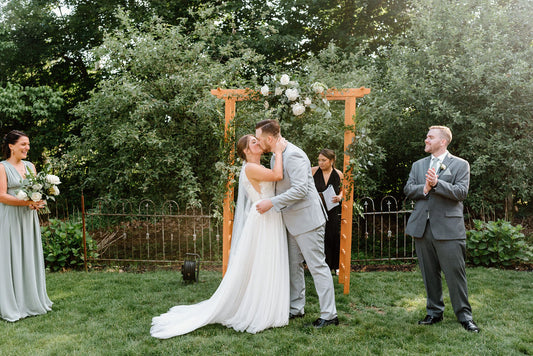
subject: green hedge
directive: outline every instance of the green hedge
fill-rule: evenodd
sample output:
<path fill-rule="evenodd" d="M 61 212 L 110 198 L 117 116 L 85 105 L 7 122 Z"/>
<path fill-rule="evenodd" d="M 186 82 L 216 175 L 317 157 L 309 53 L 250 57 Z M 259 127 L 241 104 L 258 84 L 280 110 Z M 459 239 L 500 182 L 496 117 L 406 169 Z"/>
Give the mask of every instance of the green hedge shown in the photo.
<path fill-rule="evenodd" d="M 522 233 L 523 227 L 520 225 L 514 226 L 507 221 L 501 220 L 485 222 L 478 220 L 474 220 L 474 229 L 467 231 L 468 262 L 475 265 L 505 267 L 514 265 L 525 262 L 530 262 L 533 258 L 533 247 L 527 243 L 524 234 Z"/>

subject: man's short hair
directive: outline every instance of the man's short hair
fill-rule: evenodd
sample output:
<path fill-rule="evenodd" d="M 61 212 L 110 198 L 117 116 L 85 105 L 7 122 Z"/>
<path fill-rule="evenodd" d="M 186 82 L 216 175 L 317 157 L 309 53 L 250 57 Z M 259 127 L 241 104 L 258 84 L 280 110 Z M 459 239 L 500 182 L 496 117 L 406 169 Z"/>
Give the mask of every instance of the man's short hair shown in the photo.
<path fill-rule="evenodd" d="M 447 145 L 449 145 L 451 143 L 452 139 L 452 133 L 450 129 L 448 127 L 444 126 L 432 126 L 429 128 L 430 130 L 435 129 L 440 131 L 440 136 L 447 141 Z"/>
<path fill-rule="evenodd" d="M 256 130 L 260 128 L 263 131 L 261 132 L 276 137 L 280 134 L 280 126 L 278 120 L 269 119 L 267 120 L 263 120 L 257 123 L 255 127 Z"/>

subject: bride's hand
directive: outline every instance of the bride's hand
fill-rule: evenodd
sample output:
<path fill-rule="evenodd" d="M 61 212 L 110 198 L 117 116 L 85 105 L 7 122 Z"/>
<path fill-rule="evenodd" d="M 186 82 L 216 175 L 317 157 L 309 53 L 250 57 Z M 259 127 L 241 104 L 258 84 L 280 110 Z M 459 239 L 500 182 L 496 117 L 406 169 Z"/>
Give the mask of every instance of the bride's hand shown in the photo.
<path fill-rule="evenodd" d="M 274 148 L 274 153 L 282 153 L 284 149 L 285 149 L 287 145 L 287 141 L 285 138 L 281 137 L 280 137 L 276 143 L 275 147 Z"/>

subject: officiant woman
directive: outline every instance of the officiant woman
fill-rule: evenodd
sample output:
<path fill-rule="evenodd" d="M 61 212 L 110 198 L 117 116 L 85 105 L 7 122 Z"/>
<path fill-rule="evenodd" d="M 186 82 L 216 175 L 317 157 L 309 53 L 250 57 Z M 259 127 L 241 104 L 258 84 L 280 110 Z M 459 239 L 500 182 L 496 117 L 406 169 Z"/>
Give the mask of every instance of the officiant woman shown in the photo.
<path fill-rule="evenodd" d="M 312 167 L 312 172 L 316 188 L 319 193 L 325 191 L 331 184 L 336 194 L 331 198 L 333 203 L 340 203 L 343 197 L 342 186 L 343 173 L 335 167 L 336 156 L 334 151 L 330 149 L 323 149 L 318 156 L 318 166 Z M 325 251 L 326 261 L 331 271 L 338 274 L 339 264 L 340 238 L 340 229 L 341 205 L 339 204 L 328 211 L 328 221 L 326 222 L 324 243 Z M 323 200 L 324 206 L 327 205 Z M 322 194 L 319 195 L 324 199 Z"/>

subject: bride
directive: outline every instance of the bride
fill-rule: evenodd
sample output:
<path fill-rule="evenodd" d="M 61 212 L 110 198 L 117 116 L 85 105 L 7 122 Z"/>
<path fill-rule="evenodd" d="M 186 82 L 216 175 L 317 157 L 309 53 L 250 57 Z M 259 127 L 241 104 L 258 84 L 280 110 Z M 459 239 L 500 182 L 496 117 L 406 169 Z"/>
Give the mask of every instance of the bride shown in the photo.
<path fill-rule="evenodd" d="M 289 280 L 288 255 L 286 234 L 281 215 L 273 209 L 262 215 L 257 212 L 255 206 L 258 201 L 275 196 L 275 182 L 283 178 L 282 153 L 288 143 L 283 139 L 279 140 L 274 151 L 276 157 L 274 169 L 268 169 L 260 165 L 260 159 L 263 152 L 258 140 L 252 135 L 246 135 L 239 139 L 237 146 L 237 153 L 244 161 L 239 180 L 239 191 L 235 215 L 228 269 L 218 288 L 210 299 L 193 305 L 179 305 L 172 308 L 166 313 L 153 318 L 151 332 L 152 337 L 164 339 L 188 333 L 208 324 L 219 323 L 239 331 L 245 331 L 254 334 L 270 327 L 280 327 L 288 324 L 289 316 Z"/>

